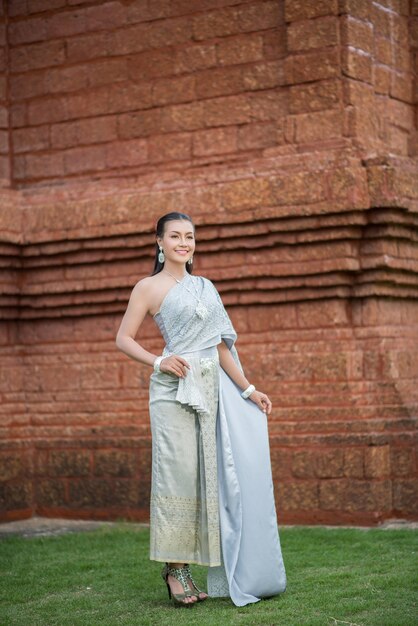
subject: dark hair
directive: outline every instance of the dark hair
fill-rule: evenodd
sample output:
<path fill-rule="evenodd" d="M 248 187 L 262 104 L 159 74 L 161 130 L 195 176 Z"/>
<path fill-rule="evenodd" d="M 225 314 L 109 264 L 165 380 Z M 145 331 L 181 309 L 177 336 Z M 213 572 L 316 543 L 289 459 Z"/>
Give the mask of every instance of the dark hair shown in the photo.
<path fill-rule="evenodd" d="M 194 231 L 194 225 L 191 217 L 186 214 L 181 213 L 177 212 L 171 212 L 164 215 L 158 220 L 156 228 L 156 237 L 162 238 L 164 234 L 165 228 L 166 223 L 170 221 L 181 220 L 185 220 L 189 221 L 192 225 Z M 158 259 L 158 255 L 160 251 L 158 243 L 156 243 L 155 254 L 154 268 L 153 269 L 152 275 L 159 273 L 164 267 L 164 263 L 160 263 Z M 192 265 L 186 262 L 186 271 L 192 274 Z"/>

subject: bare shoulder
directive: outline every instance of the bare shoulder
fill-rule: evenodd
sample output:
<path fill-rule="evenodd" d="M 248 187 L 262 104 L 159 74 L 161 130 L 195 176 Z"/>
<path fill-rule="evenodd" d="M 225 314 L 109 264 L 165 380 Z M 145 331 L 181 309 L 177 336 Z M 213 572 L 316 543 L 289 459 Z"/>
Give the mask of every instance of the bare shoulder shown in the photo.
<path fill-rule="evenodd" d="M 138 281 L 133 288 L 131 297 L 134 302 L 140 302 L 146 305 L 148 308 L 153 306 L 155 300 L 158 296 L 161 289 L 161 277 L 157 274 L 152 276 L 148 276 Z"/>

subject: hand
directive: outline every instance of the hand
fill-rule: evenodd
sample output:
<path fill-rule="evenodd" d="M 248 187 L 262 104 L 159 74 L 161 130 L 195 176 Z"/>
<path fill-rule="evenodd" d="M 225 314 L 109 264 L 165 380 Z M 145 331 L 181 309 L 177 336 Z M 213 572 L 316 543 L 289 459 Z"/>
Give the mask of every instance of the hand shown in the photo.
<path fill-rule="evenodd" d="M 265 414 L 270 414 L 272 408 L 272 404 L 270 400 L 267 395 L 257 390 L 255 390 L 248 398 L 253 401 Z"/>
<path fill-rule="evenodd" d="M 175 355 L 168 356 L 170 357 L 165 357 L 160 363 L 160 371 L 167 373 L 173 374 L 178 377 L 184 378 L 186 376 L 187 372 L 190 367 L 186 360 L 179 356 Z"/>

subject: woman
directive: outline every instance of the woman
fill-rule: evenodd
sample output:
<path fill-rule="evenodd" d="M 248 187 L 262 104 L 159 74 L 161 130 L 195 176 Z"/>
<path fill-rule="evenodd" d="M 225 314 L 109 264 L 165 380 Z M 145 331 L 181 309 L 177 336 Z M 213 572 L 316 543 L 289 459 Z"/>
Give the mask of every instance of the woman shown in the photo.
<path fill-rule="evenodd" d="M 152 275 L 141 280 L 134 287 L 116 338 L 117 347 L 130 357 L 153 368 L 150 383 L 150 411 L 152 438 L 151 535 L 150 558 L 165 563 L 162 573 L 170 596 L 177 603 L 188 607 L 209 597 L 197 587 L 190 570 L 190 563 L 209 566 L 208 583 L 210 596 L 229 596 L 238 607 L 284 591 L 286 580 L 278 534 L 271 475 L 266 416 L 271 412 L 271 403 L 267 395 L 256 389 L 245 377 L 234 344 L 237 336 L 214 285 L 208 279 L 191 274 L 195 244 L 195 231 L 191 218 L 185 214 L 174 212 L 161 217 L 157 224 L 155 268 Z M 147 313 L 153 317 L 167 343 L 161 355 L 152 354 L 136 342 L 135 337 Z"/>

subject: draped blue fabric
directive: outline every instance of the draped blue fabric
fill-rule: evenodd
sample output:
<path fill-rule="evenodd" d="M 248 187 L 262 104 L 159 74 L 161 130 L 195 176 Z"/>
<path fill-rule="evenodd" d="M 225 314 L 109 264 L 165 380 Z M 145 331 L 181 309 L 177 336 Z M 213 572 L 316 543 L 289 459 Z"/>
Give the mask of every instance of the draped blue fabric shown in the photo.
<path fill-rule="evenodd" d="M 271 469 L 266 415 L 251 401 L 242 399 L 239 389 L 221 368 L 220 377 L 220 393 L 217 429 L 217 446 L 221 539 L 224 568 L 230 597 L 237 606 L 241 606 L 284 592 L 286 588 L 286 575 L 282 555 L 276 515 Z M 218 588 L 223 575 L 222 568 L 209 570 L 208 581 L 209 594 L 213 586 L 212 595 L 225 595 Z"/>

